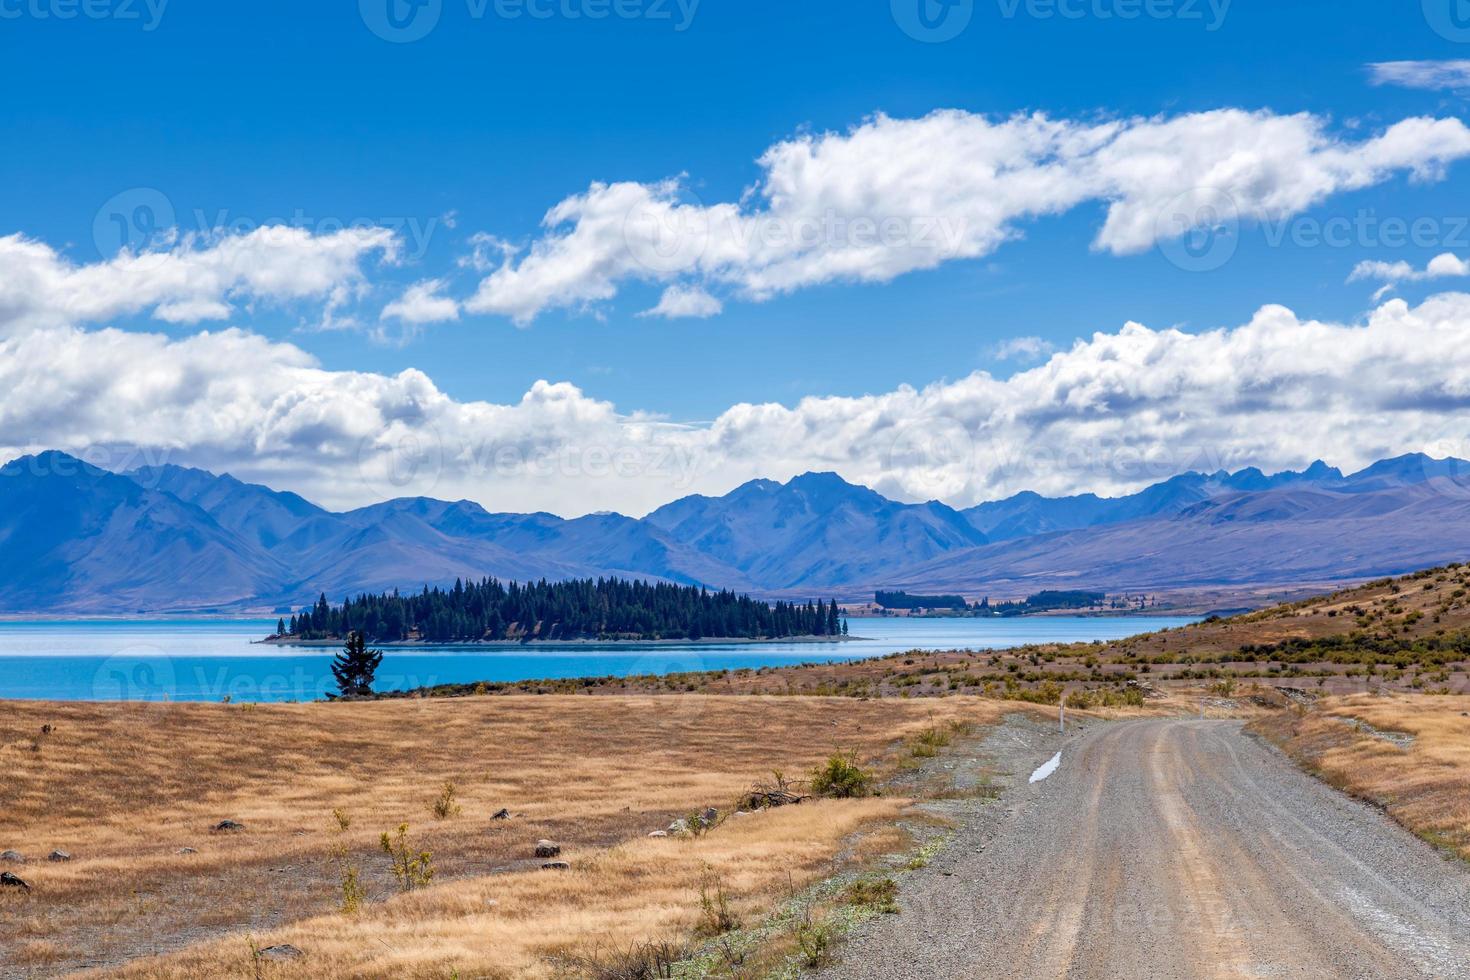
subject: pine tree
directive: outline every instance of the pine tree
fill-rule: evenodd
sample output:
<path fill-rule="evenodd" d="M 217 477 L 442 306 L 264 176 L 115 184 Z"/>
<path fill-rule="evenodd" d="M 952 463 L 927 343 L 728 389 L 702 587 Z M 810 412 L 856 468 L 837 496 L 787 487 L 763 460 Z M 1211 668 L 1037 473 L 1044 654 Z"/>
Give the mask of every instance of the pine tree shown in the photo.
<path fill-rule="evenodd" d="M 286 635 L 286 626 L 284 618 L 278 618 L 278 621 L 276 629 L 276 634 L 278 637 Z"/>
<path fill-rule="evenodd" d="M 383 658 L 383 651 L 367 649 L 365 638 L 360 632 L 354 631 L 348 635 L 342 651 L 338 653 L 331 666 L 341 696 L 370 696 L 375 673 Z"/>

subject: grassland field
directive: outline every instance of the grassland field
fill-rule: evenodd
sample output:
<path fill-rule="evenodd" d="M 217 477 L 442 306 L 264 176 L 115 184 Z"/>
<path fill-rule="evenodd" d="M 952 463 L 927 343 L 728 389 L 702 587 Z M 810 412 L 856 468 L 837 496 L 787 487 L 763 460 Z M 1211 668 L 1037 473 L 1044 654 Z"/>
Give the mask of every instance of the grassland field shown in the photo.
<path fill-rule="evenodd" d="M 0 975 L 32 977 L 631 977 L 706 952 L 735 924 L 761 921 L 815 883 L 885 867 L 914 847 L 915 801 L 955 792 L 943 779 L 945 753 L 1017 711 L 1052 718 L 1062 697 L 1084 718 L 1205 714 L 1241 717 L 1324 781 L 1374 804 L 1454 859 L 1470 858 L 1470 703 L 1465 694 L 1470 571 L 1457 565 L 1250 614 L 1112 643 L 987 652 L 918 652 L 856 663 L 648 678 L 469 686 L 364 702 L 289 705 L 17 703 L 0 704 L 0 766 L 5 786 L 0 845 L 27 860 L 2 866 L 30 885 L 0 889 Z M 874 775 L 877 793 L 749 812 L 742 795 L 782 774 L 799 794 L 835 755 Z M 768 948 L 724 963 L 714 976 L 791 976 L 809 921 L 773 931 Z M 543 838 L 561 846 L 553 870 L 535 849 Z M 682 818 L 695 832 L 652 837 Z M 903 882 L 882 875 L 872 886 L 884 895 Z M 709 830 L 691 815 L 718 810 Z"/>

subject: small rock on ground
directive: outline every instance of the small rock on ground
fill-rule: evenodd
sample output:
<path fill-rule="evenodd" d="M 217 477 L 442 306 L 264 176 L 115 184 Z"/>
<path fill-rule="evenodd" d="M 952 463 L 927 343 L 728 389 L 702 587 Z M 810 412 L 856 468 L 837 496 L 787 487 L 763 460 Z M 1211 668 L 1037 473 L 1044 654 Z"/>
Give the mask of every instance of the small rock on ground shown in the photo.
<path fill-rule="evenodd" d="M 259 956 L 264 959 L 278 960 L 299 958 L 304 955 L 301 949 L 291 944 L 281 944 L 264 948 L 259 951 Z"/>
<path fill-rule="evenodd" d="M 561 852 L 561 846 L 553 841 L 543 839 L 538 842 L 535 848 L 535 856 L 539 858 L 550 858 L 559 856 Z"/>
<path fill-rule="evenodd" d="M 27 892 L 31 891 L 31 886 L 24 880 L 10 872 L 4 872 L 0 874 L 0 887 L 12 887 L 21 889 Z"/>
<path fill-rule="evenodd" d="M 0 861 L 11 863 L 26 863 L 25 857 L 19 852 L 12 850 L 7 850 L 0 853 Z"/>
<path fill-rule="evenodd" d="M 234 832 L 244 830 L 244 825 L 236 821 L 229 819 L 225 819 L 216 824 L 213 829 L 216 832 Z"/>
<path fill-rule="evenodd" d="M 72 860 L 72 855 L 67 851 L 56 849 L 49 854 L 47 860 L 53 862 L 64 862 Z"/>
<path fill-rule="evenodd" d="M 570 870 L 570 864 L 565 861 L 552 861 L 541 864 L 542 870 L 548 870 L 563 871 Z"/>

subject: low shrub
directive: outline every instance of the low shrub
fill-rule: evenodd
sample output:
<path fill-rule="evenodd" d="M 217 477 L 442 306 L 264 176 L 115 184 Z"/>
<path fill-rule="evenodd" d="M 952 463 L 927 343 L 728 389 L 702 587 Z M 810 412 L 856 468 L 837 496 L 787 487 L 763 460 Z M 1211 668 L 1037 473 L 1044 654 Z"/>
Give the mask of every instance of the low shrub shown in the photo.
<path fill-rule="evenodd" d="M 385 832 L 380 836 L 380 848 L 391 857 L 393 875 L 401 891 L 408 892 L 428 885 L 434 876 L 430 851 L 415 852 L 408 838 L 408 824 L 399 824 L 395 836 Z"/>
<path fill-rule="evenodd" d="M 874 781 L 872 774 L 859 766 L 853 755 L 839 752 L 830 756 L 825 764 L 813 770 L 810 782 L 811 791 L 816 795 L 837 798 L 857 798 L 871 795 Z"/>
<path fill-rule="evenodd" d="M 847 904 L 888 914 L 895 914 L 899 911 L 896 902 L 899 885 L 891 878 L 885 877 L 880 879 L 861 879 L 850 884 L 843 895 Z"/>
<path fill-rule="evenodd" d="M 429 809 L 435 818 L 441 820 L 457 816 L 462 813 L 462 808 L 456 801 L 456 787 L 453 781 L 446 781 L 438 797 L 429 804 Z"/>

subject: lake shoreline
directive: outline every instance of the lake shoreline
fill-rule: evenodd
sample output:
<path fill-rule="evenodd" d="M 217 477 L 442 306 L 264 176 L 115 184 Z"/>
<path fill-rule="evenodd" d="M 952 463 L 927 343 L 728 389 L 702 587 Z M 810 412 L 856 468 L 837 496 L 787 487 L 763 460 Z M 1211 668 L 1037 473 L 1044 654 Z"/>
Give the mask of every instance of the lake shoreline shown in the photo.
<path fill-rule="evenodd" d="M 596 647 L 725 646 L 760 646 L 778 644 L 821 644 L 865 641 L 871 638 L 859 636 L 814 636 L 759 638 L 706 637 L 694 641 L 686 638 L 652 639 L 602 639 L 588 638 L 557 640 L 492 640 L 443 642 L 418 640 L 411 641 L 373 642 L 370 646 L 386 650 L 441 649 L 540 649 Z M 334 649 L 343 645 L 344 639 L 302 640 L 267 638 L 251 641 L 251 645 L 312 649 Z"/>
<path fill-rule="evenodd" d="M 1192 620 L 1173 618 L 1134 620 L 1042 618 L 974 619 L 875 619 L 853 624 L 849 637 L 771 640 L 543 641 L 447 646 L 419 643 L 387 649 L 377 677 L 379 689 L 398 691 L 482 682 L 506 683 L 771 668 L 872 658 L 916 650 L 999 649 L 1035 643 L 1107 640 L 1181 625 Z M 192 619 L 148 624 L 0 623 L 0 700 L 111 701 L 314 702 L 337 689 L 329 664 L 341 647 L 328 640 L 309 646 L 259 642 L 271 633 L 276 621 L 240 620 L 225 623 Z"/>

